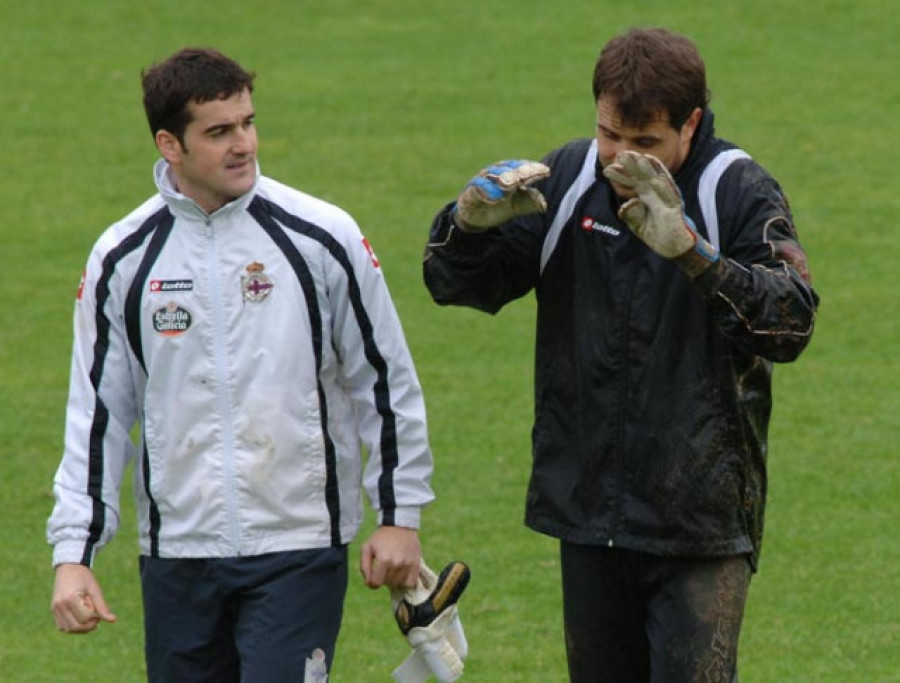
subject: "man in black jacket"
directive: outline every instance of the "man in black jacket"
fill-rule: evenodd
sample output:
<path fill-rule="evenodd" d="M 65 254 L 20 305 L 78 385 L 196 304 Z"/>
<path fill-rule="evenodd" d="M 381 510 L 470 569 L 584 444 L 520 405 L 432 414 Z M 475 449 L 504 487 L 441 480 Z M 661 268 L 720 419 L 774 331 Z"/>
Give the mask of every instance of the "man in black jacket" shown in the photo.
<path fill-rule="evenodd" d="M 508 160 L 483 170 L 435 217 L 425 254 L 424 277 L 437 303 L 465 305 L 492 313 L 534 289 L 538 300 L 532 473 L 527 496 L 526 524 L 533 529 L 560 539 L 568 670 L 572 681 L 730 681 L 736 677 L 737 644 L 750 577 L 756 569 L 762 539 L 772 363 L 794 361 L 810 341 L 818 301 L 787 202 L 777 182 L 745 152 L 715 136 L 703 62 L 691 40 L 663 29 L 633 29 L 609 41 L 598 58 L 592 84 L 598 111 L 595 139 L 570 141 L 538 162 Z"/>

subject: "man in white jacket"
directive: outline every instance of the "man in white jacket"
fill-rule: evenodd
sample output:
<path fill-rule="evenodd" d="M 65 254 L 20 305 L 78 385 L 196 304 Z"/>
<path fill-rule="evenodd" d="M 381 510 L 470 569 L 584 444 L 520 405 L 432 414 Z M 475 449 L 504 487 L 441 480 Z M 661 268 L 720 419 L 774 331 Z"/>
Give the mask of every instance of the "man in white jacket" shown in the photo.
<path fill-rule="evenodd" d="M 91 252 L 75 305 L 74 343 L 64 453 L 54 484 L 56 504 L 47 525 L 56 574 L 52 608 L 59 630 L 82 634 L 114 619 L 91 568 L 96 554 L 117 532 L 122 473 L 133 457 L 148 676 L 151 681 L 286 681 L 325 675 L 333 660 L 347 582 L 347 547 L 361 524 L 363 488 L 378 514 L 378 527 L 361 549 L 360 568 L 367 586 L 415 587 L 422 556 L 417 532 L 421 509 L 434 498 L 430 483 L 432 467 L 421 388 L 377 258 L 352 218 L 339 208 L 259 175 L 252 95 L 254 75 L 215 50 L 185 49 L 143 72 L 144 106 L 161 158 L 154 169 L 158 193 L 103 233 Z M 129 436 L 135 423 L 141 428 L 137 447 Z"/>

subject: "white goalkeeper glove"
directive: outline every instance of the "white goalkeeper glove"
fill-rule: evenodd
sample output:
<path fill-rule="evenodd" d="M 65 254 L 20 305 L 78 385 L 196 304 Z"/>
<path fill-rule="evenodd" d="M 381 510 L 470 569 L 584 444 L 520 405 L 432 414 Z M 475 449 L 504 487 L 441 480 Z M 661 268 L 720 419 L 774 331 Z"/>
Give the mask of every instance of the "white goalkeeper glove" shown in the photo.
<path fill-rule="evenodd" d="M 699 236 L 691 219 L 685 215 L 681 193 L 670 173 L 663 163 L 655 157 L 630 151 L 626 151 L 617 155 L 615 161 L 604 168 L 603 172 L 606 177 L 622 186 L 633 189 L 638 196 L 627 201 L 619 208 L 618 215 L 639 238 L 651 249 L 664 258 L 673 259 L 693 277 L 701 273 L 718 260 L 719 255 L 715 247 Z"/>
<path fill-rule="evenodd" d="M 459 196 L 454 210 L 458 226 L 466 232 L 479 232 L 498 226 L 516 216 L 546 211 L 546 199 L 532 184 L 550 175 L 550 169 L 542 163 L 524 160 L 508 160 L 495 163 L 479 172 L 465 187 Z"/>
<path fill-rule="evenodd" d="M 467 585 L 470 575 L 468 567 L 463 562 L 450 562 L 438 577 L 422 560 L 416 588 L 391 588 L 392 607 L 397 623 L 413 650 L 404 662 L 392 674 L 397 683 L 421 683 L 433 674 L 441 683 L 455 681 L 463 674 L 463 661 L 468 653 L 468 646 L 459 617 L 456 603 Z"/>

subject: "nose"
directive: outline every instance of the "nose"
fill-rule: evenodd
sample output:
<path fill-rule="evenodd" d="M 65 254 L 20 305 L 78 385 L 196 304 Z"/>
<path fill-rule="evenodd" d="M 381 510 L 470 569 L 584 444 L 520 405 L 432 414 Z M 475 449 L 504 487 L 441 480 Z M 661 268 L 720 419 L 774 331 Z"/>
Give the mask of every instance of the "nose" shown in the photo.
<path fill-rule="evenodd" d="M 256 143 L 256 135 L 255 128 L 251 127 L 238 127 L 232 140 L 232 152 L 235 154 L 246 154 L 254 152 Z"/>
<path fill-rule="evenodd" d="M 621 140 L 614 141 L 612 145 L 612 150 L 616 156 L 623 151 L 627 151 L 631 148 L 627 141 L 619 139 Z"/>
<path fill-rule="evenodd" d="M 612 140 L 600 136 L 598 139 L 598 149 L 602 165 L 606 165 L 613 162 L 618 154 L 629 149 L 627 142 L 623 140 Z"/>

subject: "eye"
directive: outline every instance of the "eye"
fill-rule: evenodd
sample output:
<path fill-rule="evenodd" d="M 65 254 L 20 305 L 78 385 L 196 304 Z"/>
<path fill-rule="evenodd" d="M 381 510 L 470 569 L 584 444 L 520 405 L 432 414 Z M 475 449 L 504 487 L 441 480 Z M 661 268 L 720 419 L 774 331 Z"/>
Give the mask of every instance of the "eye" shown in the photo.
<path fill-rule="evenodd" d="M 598 126 L 599 131 L 601 136 L 605 139 L 612 141 L 618 141 L 621 137 L 612 131 L 601 126 Z"/>

